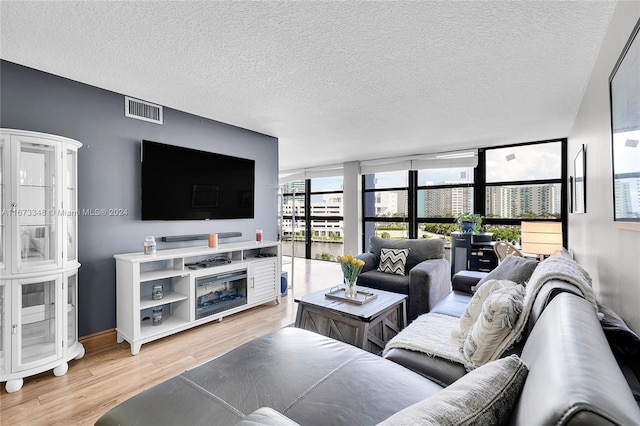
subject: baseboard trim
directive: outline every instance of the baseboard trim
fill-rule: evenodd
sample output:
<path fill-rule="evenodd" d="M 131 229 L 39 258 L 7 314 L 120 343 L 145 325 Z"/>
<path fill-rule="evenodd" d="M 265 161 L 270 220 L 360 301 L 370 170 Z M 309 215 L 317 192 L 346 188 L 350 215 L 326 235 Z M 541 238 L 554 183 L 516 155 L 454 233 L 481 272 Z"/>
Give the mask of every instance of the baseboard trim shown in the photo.
<path fill-rule="evenodd" d="M 84 345 L 85 351 L 89 351 L 96 350 L 112 345 L 117 342 L 117 332 L 115 328 L 80 337 L 78 341 Z"/>

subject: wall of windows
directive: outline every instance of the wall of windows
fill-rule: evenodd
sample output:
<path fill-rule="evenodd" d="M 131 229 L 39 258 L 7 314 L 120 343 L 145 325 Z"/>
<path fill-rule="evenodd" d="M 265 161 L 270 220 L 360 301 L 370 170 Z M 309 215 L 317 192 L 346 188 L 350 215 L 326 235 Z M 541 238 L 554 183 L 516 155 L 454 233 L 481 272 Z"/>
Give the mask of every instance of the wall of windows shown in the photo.
<path fill-rule="evenodd" d="M 363 220 L 364 224 L 363 247 L 367 247 L 371 234 L 394 239 L 411 238 L 449 238 L 451 232 L 458 230 L 455 219 L 462 212 L 473 212 L 483 214 L 486 231 L 494 233 L 494 239 L 519 240 L 521 220 L 541 220 L 564 221 L 566 201 L 566 140 L 556 140 L 478 150 L 478 167 L 453 167 L 378 173 L 363 175 Z M 390 227 L 398 231 L 389 232 Z"/>
<path fill-rule="evenodd" d="M 391 239 L 403 239 L 410 238 L 408 221 L 409 215 L 409 175 L 407 171 L 394 171 L 392 172 L 382 172 L 363 176 L 363 201 L 364 231 L 367 242 L 372 234 Z"/>
<path fill-rule="evenodd" d="M 480 155 L 480 160 L 484 166 L 484 178 L 476 188 L 481 191 L 476 199 L 485 216 L 484 221 L 487 231 L 494 233 L 494 238 L 519 242 L 520 231 L 519 226 L 523 220 L 532 221 L 538 220 L 563 222 L 563 234 L 565 247 L 567 242 L 566 227 L 567 186 L 566 157 L 566 140 L 556 140 L 486 149 Z"/>
<path fill-rule="evenodd" d="M 338 256 L 343 254 L 344 227 L 343 222 L 343 177 L 336 177 L 316 178 L 291 182 L 281 185 L 280 222 L 280 233 L 283 244 L 282 249 L 284 255 L 326 260 L 334 260 Z"/>
<path fill-rule="evenodd" d="M 459 230 L 455 220 L 459 214 L 466 212 L 480 213 L 484 218 L 483 225 L 487 231 L 494 233 L 494 239 L 519 241 L 520 223 L 524 220 L 549 220 L 563 222 L 564 243 L 566 247 L 566 212 L 567 200 L 566 139 L 560 139 L 492 148 L 480 149 L 472 162 L 456 160 L 440 161 L 419 158 L 403 162 L 404 170 L 374 171 L 361 175 L 362 234 L 358 237 L 350 230 L 352 241 L 358 239 L 365 251 L 372 235 L 393 239 L 424 238 L 450 238 L 451 232 Z M 280 233 L 283 244 L 283 254 L 314 259 L 333 260 L 344 252 L 343 176 L 313 178 L 286 183 L 281 186 L 280 218 Z"/>

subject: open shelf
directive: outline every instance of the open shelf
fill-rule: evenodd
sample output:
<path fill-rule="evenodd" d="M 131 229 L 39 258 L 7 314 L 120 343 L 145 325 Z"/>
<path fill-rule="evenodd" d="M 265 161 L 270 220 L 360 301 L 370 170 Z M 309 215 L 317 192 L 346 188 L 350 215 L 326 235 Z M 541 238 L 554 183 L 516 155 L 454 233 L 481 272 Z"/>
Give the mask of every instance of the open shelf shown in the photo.
<path fill-rule="evenodd" d="M 145 282 L 149 281 L 162 279 L 167 278 L 185 276 L 189 274 L 184 270 L 168 269 L 159 269 L 155 270 L 140 272 L 140 282 Z"/>
<path fill-rule="evenodd" d="M 140 335 L 141 339 L 144 339 L 154 335 L 159 334 L 176 329 L 189 323 L 190 322 L 175 315 L 168 315 L 164 314 L 162 320 L 162 324 L 153 326 L 151 319 L 142 321 L 140 328 Z"/>
<path fill-rule="evenodd" d="M 145 297 L 141 298 L 140 303 L 140 310 L 148 309 L 153 307 L 181 301 L 189 298 L 185 295 L 177 292 L 168 291 L 170 292 L 164 292 L 163 298 L 154 300 L 150 297 Z"/>

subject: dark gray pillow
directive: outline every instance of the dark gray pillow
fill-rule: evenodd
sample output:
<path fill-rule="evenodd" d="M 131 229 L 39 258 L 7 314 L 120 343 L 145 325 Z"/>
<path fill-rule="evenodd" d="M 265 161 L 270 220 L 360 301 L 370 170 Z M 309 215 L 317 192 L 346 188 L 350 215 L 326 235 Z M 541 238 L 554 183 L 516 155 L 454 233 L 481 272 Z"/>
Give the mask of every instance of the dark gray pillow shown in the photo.
<path fill-rule="evenodd" d="M 379 424 L 385 426 L 410 425 L 490 425 L 507 424 L 523 387 L 528 371 L 526 366 L 515 354 L 511 356 L 490 362 L 472 371 L 441 391 L 396 413 Z"/>
<path fill-rule="evenodd" d="M 379 262 L 382 248 L 399 249 L 410 249 L 406 264 L 406 271 L 410 271 L 413 267 L 424 260 L 433 259 L 445 259 L 445 241 L 439 238 L 421 239 L 393 240 L 384 239 L 373 235 L 370 240 L 370 246 L 369 251 L 376 255 Z"/>
<path fill-rule="evenodd" d="M 539 262 L 537 260 L 511 255 L 510 255 L 503 259 L 497 267 L 479 281 L 476 288 L 491 279 L 512 281 L 518 284 L 524 284 L 528 281 Z"/>

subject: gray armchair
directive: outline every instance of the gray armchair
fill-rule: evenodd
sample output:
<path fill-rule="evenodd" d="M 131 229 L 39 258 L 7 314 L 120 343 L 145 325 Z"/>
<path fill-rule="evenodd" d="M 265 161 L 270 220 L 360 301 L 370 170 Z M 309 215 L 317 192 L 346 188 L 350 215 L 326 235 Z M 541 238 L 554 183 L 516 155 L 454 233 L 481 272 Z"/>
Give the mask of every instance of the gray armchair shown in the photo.
<path fill-rule="evenodd" d="M 425 239 L 389 240 L 374 236 L 370 240 L 369 251 L 355 257 L 366 262 L 357 282 L 358 285 L 408 295 L 408 318 L 410 322 L 423 313 L 429 312 L 434 305 L 450 292 L 451 288 L 450 263 L 445 259 L 444 249 L 445 241 L 441 239 Z M 404 276 L 377 271 L 380 260 L 380 252 L 382 248 L 388 248 L 399 249 L 408 248 L 409 252 L 406 263 Z"/>

